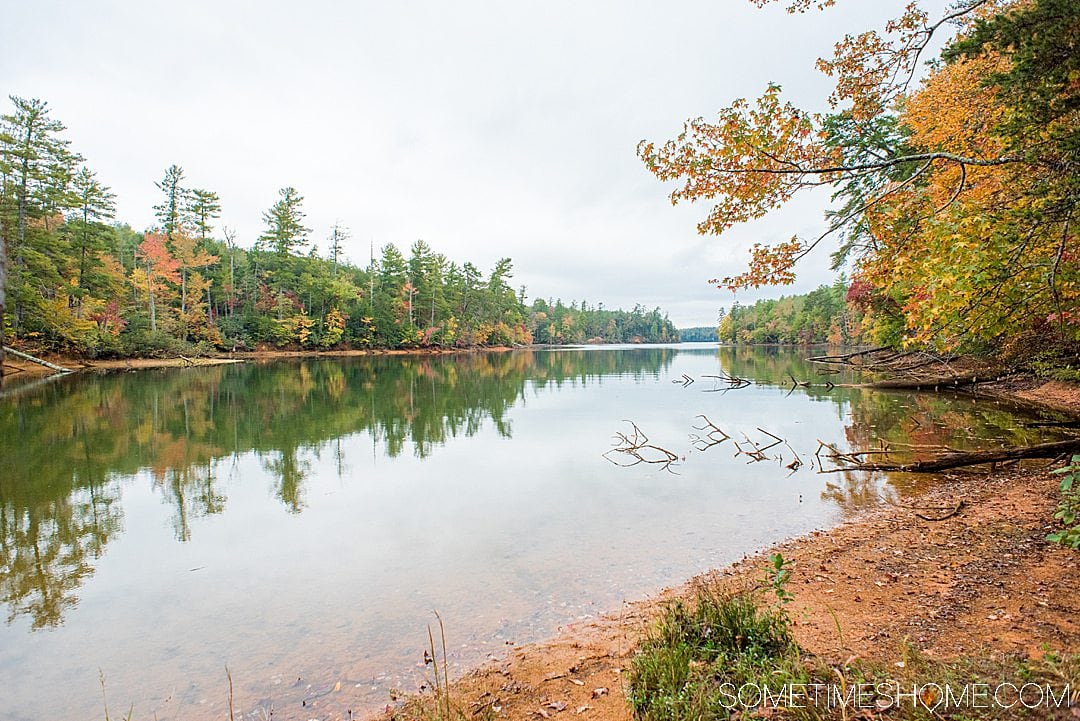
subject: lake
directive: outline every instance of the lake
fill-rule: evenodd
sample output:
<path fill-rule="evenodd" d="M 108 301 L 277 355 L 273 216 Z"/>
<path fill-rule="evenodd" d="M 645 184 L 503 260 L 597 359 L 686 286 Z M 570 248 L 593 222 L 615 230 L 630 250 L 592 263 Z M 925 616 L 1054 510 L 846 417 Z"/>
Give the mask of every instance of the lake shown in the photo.
<path fill-rule="evenodd" d="M 834 524 L 863 508 L 911 493 L 934 479 L 892 474 L 818 473 L 813 461 L 819 440 L 847 449 L 893 442 L 974 447 L 1045 439 L 1005 407 L 960 396 L 878 392 L 824 385 L 852 380 L 845 376 L 821 376 L 800 351 L 687 344 L 417 356 L 385 355 L 72 376 L 21 390 L 15 385 L 0 403 L 0 719 L 104 719 L 102 678 L 112 718 L 179 719 L 227 718 L 228 666 L 240 718 L 312 719 L 303 701 L 317 694 L 339 714 L 368 712 L 389 702 L 390 689 L 417 690 L 434 609 L 445 621 L 452 669 L 459 671 L 589 618 L 789 537 Z M 674 463 L 641 462 L 614 447 L 635 434 L 634 424 L 655 448 L 640 451 L 646 462 L 676 457 Z M 721 373 L 753 381 L 730 391 Z M 793 389 L 789 375 L 815 385 Z"/>

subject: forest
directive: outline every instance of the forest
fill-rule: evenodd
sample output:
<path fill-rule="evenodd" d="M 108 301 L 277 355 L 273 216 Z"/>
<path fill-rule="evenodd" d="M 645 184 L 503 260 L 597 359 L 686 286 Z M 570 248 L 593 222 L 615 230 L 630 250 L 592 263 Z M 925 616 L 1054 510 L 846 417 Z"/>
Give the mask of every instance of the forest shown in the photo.
<path fill-rule="evenodd" d="M 718 330 L 719 338 L 722 342 L 734 344 L 811 344 L 852 345 L 861 342 L 863 314 L 847 302 L 849 287 L 845 278 L 841 277 L 831 286 L 822 286 L 808 294 L 785 296 L 775 299 L 764 299 L 745 307 L 736 302 L 721 318 Z"/>
<path fill-rule="evenodd" d="M 115 219 L 115 196 L 64 137 L 65 126 L 52 116 L 45 101 L 11 97 L 11 112 L 0 117 L 0 335 L 34 348 L 98 357 L 197 354 L 219 350 L 455 347 L 602 342 L 667 342 L 678 338 L 673 324 L 660 309 L 609 310 L 580 301 L 541 300 L 526 305 L 525 287 L 512 287 L 513 263 L 505 257 L 485 272 L 472 263 L 452 261 L 419 239 L 404 252 L 391 242 L 382 247 L 363 268 L 348 262 L 343 251 L 351 231 L 339 223 L 330 228 L 321 253 L 305 223 L 304 198 L 295 187 L 283 187 L 263 215 L 264 230 L 249 248 L 240 247 L 234 232 L 219 223 L 223 207 L 216 191 L 187 186 L 183 167 L 172 164 L 157 183 L 160 201 L 154 208 L 157 226 L 142 233 Z"/>
<path fill-rule="evenodd" d="M 639 143 L 638 156 L 658 179 L 673 184 L 672 203 L 710 201 L 714 207 L 697 226 L 701 234 L 721 235 L 731 227 L 774 212 L 792 198 L 826 186 L 834 195 L 820 235 L 756 243 L 743 273 L 711 281 L 730 290 L 794 282 L 797 263 L 809 253 L 831 250 L 834 267 L 849 273 L 846 302 L 860 313 L 866 340 L 889 346 L 1022 357 L 1032 350 L 1058 349 L 1058 358 L 1077 360 L 1080 341 L 1080 253 L 1076 231 L 1080 188 L 1080 5 L 1073 0 L 962 0 L 935 18 L 915 1 L 883 28 L 846 36 L 816 66 L 836 82 L 825 112 L 807 111 L 786 100 L 781 86 L 770 83 L 757 99 L 737 99 L 711 119 L 693 118 L 671 141 Z M 785 0 L 789 13 L 825 11 L 835 0 Z M 760 7 L 780 0 L 752 0 Z"/>

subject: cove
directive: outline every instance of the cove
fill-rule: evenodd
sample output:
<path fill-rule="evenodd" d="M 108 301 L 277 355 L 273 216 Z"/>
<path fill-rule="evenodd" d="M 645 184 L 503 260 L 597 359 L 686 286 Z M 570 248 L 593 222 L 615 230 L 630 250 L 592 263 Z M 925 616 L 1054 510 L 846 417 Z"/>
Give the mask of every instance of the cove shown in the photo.
<path fill-rule="evenodd" d="M 790 377 L 820 380 L 799 351 L 685 344 L 412 356 L 318 359 L 69 377 L 0 399 L 0 613 L 0 718 L 103 719 L 100 675 L 104 675 L 111 716 L 147 720 L 221 718 L 227 711 L 227 665 L 233 681 L 239 717 L 305 718 L 304 699 L 327 692 L 344 711 L 360 714 L 388 703 L 392 689 L 413 692 L 424 679 L 423 652 L 435 608 L 445 621 L 452 669 L 459 671 L 524 644 L 778 541 L 835 523 L 886 498 L 901 497 L 934 480 L 894 474 L 819 474 L 809 463 L 820 440 L 854 450 L 889 442 L 970 448 L 1051 440 L 1050 431 L 1026 428 L 1008 408 L 959 396 L 876 392 L 855 388 L 791 387 Z M 671 465 L 617 465 L 604 456 L 630 421 L 679 460 Z M 738 448 L 771 443 L 765 431 L 785 440 L 757 463 Z M 701 415 L 725 431 L 731 439 L 705 448 Z M 745 388 L 726 390 L 719 373 L 750 379 Z M 792 472 L 795 453 L 805 464 Z"/>

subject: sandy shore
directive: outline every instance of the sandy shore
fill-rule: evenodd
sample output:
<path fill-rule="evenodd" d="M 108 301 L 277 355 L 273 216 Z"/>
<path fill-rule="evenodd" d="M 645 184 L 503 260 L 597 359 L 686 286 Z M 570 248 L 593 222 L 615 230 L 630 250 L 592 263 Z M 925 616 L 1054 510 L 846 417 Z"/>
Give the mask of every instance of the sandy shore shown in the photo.
<path fill-rule="evenodd" d="M 568 628 L 552 640 L 513 649 L 505 660 L 476 669 L 451 684 L 453 703 L 468 714 L 489 710 L 495 718 L 530 719 L 570 715 L 606 721 L 628 721 L 633 717 L 623 691 L 626 674 L 637 644 L 667 601 L 689 596 L 698 582 L 716 583 L 732 591 L 755 586 L 761 581 L 769 552 L 780 551 L 795 564 L 789 613 L 795 621 L 794 634 L 802 649 L 838 665 L 854 657 L 891 664 L 902 660 L 907 643 L 935 660 L 1008 654 L 1037 659 L 1049 651 L 1080 652 L 1080 594 L 1075 593 L 1080 572 L 1080 553 L 1045 542 L 1057 500 L 1057 479 L 1045 467 L 1019 470 L 948 473 L 936 489 L 909 503 L 920 507 L 953 508 L 962 499 L 961 511 L 937 523 L 920 518 L 919 509 L 886 506 L 828 531 L 818 531 L 623 608 L 600 619 Z M 382 718 L 419 719 L 424 716 L 408 709 L 387 709 Z"/>

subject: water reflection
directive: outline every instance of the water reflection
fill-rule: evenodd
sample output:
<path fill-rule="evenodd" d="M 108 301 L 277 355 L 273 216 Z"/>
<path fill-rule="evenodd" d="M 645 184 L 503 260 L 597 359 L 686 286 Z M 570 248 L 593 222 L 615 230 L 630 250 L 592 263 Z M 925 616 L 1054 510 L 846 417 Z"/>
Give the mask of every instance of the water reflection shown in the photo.
<path fill-rule="evenodd" d="M 311 360 L 151 372 L 69 377 L 0 402 L 0 601 L 8 607 L 8 623 L 21 614 L 31 615 L 34 629 L 59 625 L 77 601 L 76 590 L 93 571 L 93 563 L 122 528 L 121 481 L 147 468 L 164 503 L 172 508 L 172 527 L 177 541 L 191 541 L 193 519 L 223 513 L 229 500 L 221 485 L 222 469 L 240 454 L 253 450 L 273 483 L 273 493 L 291 513 L 302 513 L 311 463 L 304 455 L 335 452 L 339 477 L 346 467 L 339 439 L 366 431 L 388 458 L 408 452 L 421 459 L 454 437 L 475 435 L 487 421 L 502 438 L 513 436 L 506 412 L 524 398 L 527 388 L 584 384 L 607 376 L 656 377 L 677 352 L 671 348 L 644 348 L 621 354 L 580 351 L 496 353 L 433 357 L 405 356 L 366 357 L 342 361 Z"/>
<path fill-rule="evenodd" d="M 303 689 L 275 685 L 302 676 L 329 687 L 346 678 L 351 710 L 385 704 L 388 687 L 411 689 L 432 607 L 444 613 L 461 644 L 451 651 L 451 664 L 471 664 L 527 640 L 785 538 L 824 526 L 917 482 L 910 477 L 848 473 L 820 475 L 809 465 L 788 469 L 793 451 L 809 462 L 819 439 L 852 449 L 907 444 L 910 454 L 927 444 L 1015 443 L 1038 439 L 1002 407 L 942 396 L 872 393 L 843 385 L 851 378 L 827 376 L 840 387 L 826 388 L 815 367 L 788 350 L 685 347 L 502 352 L 438 357 L 382 356 L 75 377 L 46 384 L 0 400 L 0 595 L 9 625 L 0 628 L 0 716 L 14 719 L 92 717 L 101 699 L 96 670 L 104 667 L 118 698 L 138 701 L 136 718 L 203 718 L 213 714 L 168 706 L 217 697 L 226 662 L 249 699 L 272 698 L 283 720 L 287 702 L 301 715 Z M 626 429 L 630 418 L 656 443 L 678 454 L 677 476 L 654 466 L 618 467 L 603 459 L 613 433 Z M 759 427 L 786 440 L 765 461 L 750 463 L 729 442 L 694 445 L 701 413 L 737 440 L 765 438 Z M 754 381 L 745 388 L 714 394 L 707 376 L 723 372 Z M 791 390 L 791 377 L 815 383 Z"/>

